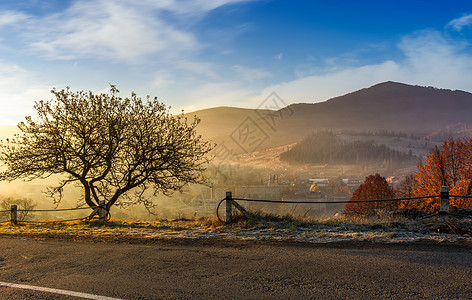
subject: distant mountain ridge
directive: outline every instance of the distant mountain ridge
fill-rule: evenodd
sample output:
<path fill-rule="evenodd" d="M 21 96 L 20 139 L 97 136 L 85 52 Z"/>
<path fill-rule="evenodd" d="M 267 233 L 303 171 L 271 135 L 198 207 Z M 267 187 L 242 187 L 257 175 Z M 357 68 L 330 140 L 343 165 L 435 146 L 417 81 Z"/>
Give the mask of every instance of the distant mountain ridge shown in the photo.
<path fill-rule="evenodd" d="M 323 127 L 331 129 L 341 129 L 372 130 L 379 129 L 401 131 L 420 134 L 426 134 L 452 124 L 461 122 L 470 123 L 472 110 L 472 94 L 467 92 L 408 85 L 389 81 L 375 85 L 371 87 L 330 99 L 324 102 L 312 104 L 296 104 L 290 105 L 297 117 L 305 121 L 312 119 L 310 123 L 311 127 Z"/>
<path fill-rule="evenodd" d="M 234 142 L 234 132 L 238 130 L 238 126 L 248 118 L 268 137 L 265 143 L 267 147 L 276 146 L 298 141 L 305 137 L 311 132 L 324 129 L 333 130 L 375 131 L 383 130 L 398 131 L 421 136 L 426 136 L 436 131 L 444 132 L 444 128 L 459 123 L 466 127 L 472 125 L 472 94 L 465 91 L 441 89 L 431 87 L 415 86 L 402 83 L 388 81 L 318 103 L 306 103 L 292 104 L 277 111 L 270 112 L 271 117 L 267 117 L 267 110 L 264 114 L 256 110 L 227 107 L 219 107 L 193 112 L 188 115 L 198 115 L 202 120 L 199 130 L 204 136 L 209 136 L 216 141 L 226 140 L 229 136 Z"/>

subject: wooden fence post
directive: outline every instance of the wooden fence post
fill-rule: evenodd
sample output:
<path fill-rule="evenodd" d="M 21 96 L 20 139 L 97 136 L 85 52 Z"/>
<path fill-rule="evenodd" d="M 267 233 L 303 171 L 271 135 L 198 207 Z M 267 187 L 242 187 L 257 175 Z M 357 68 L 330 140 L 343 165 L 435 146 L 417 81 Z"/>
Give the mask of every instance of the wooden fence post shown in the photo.
<path fill-rule="evenodd" d="M 102 225 L 105 223 L 106 219 L 106 209 L 105 202 L 106 201 L 102 200 L 100 201 L 99 202 L 99 224 Z"/>
<path fill-rule="evenodd" d="M 439 212 L 442 213 L 449 213 L 449 187 L 447 186 L 442 186 L 440 190 L 440 197 L 441 195 L 440 202 L 440 208 Z"/>
<path fill-rule="evenodd" d="M 13 224 L 17 224 L 17 205 L 11 205 L 11 221 Z"/>
<path fill-rule="evenodd" d="M 228 192 L 226 192 L 226 222 L 231 222 L 232 220 L 232 201 L 233 203 L 232 196 L 232 192 L 230 191 Z"/>

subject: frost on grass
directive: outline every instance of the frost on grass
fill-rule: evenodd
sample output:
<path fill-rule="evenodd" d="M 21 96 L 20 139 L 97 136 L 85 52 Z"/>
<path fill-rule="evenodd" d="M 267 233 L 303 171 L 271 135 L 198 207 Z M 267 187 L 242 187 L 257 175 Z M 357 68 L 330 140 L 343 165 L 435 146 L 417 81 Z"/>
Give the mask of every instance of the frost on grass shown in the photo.
<path fill-rule="evenodd" d="M 71 222 L 55 222 L 25 223 L 18 225 L 13 225 L 6 223 L 0 224 L 0 236 L 15 236 L 49 238 L 89 239 L 103 241 L 131 241 L 137 239 L 144 243 L 163 239 L 206 239 L 215 238 L 246 241 L 290 241 L 310 243 L 324 243 L 348 241 L 363 241 L 397 243 L 421 241 L 448 242 L 472 242 L 472 219 L 462 219 L 446 217 L 421 220 L 400 219 L 362 218 L 343 218 L 319 220 L 304 220 L 286 216 L 280 217 L 269 215 L 256 214 L 249 220 L 239 217 L 234 223 L 225 224 L 213 218 L 166 220 L 150 222 L 126 221 L 113 220 L 100 227 L 97 223 Z"/>

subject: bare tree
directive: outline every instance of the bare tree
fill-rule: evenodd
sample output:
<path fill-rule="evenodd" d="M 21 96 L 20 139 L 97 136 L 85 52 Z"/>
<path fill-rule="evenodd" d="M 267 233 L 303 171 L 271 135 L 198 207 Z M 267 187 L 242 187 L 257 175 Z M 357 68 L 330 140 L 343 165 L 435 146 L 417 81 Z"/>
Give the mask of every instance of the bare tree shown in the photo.
<path fill-rule="evenodd" d="M 12 140 L 0 143 L 0 157 L 7 169 L 0 174 L 1 179 L 10 180 L 25 178 L 29 180 L 48 177 L 54 174 L 66 175 L 56 185 L 48 189 L 56 204 L 61 202 L 64 187 L 69 184 L 77 184 L 83 188 L 83 200 L 91 207 L 97 206 L 100 200 L 105 200 L 107 211 L 116 203 L 125 199 L 129 203 L 142 203 L 148 208 L 152 207 L 152 201 L 145 197 L 144 192 L 151 188 L 157 193 L 161 192 L 165 194 L 183 187 L 186 183 L 197 182 L 208 161 L 206 155 L 213 147 L 195 132 L 200 119 L 187 120 L 183 115 L 172 116 L 166 107 L 155 98 L 148 97 L 145 102 L 133 93 L 130 98 L 120 98 L 116 86 L 111 86 L 110 93 L 95 94 L 83 91 L 73 92 L 69 88 L 58 91 L 53 89 L 54 100 L 36 102 L 34 106 L 37 112 L 37 118 L 26 117 L 26 121 L 18 125 L 22 132 Z"/>
<path fill-rule="evenodd" d="M 33 217 L 33 213 L 30 211 L 32 210 L 36 207 L 36 203 L 34 203 L 31 199 L 27 198 L 16 198 L 9 197 L 2 199 L 0 202 L 0 208 L 3 210 L 10 210 L 11 206 L 12 205 L 16 205 L 19 210 L 17 216 L 18 220 L 23 221 L 29 220 Z M 10 216 L 10 212 L 6 213 L 4 213 L 4 217 Z"/>

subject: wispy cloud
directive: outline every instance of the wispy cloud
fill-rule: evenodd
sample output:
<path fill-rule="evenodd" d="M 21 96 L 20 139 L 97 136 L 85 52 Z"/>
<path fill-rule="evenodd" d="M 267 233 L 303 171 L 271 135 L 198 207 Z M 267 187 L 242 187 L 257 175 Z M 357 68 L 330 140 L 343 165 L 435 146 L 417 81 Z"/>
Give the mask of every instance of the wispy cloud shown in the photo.
<path fill-rule="evenodd" d="M 451 27 L 457 31 L 460 31 L 464 27 L 472 25 L 472 14 L 468 14 L 456 19 L 455 19 L 448 23 L 448 26 Z"/>
<path fill-rule="evenodd" d="M 192 15 L 204 13 L 225 5 L 230 4 L 249 2 L 256 1 L 258 0 L 167 0 L 163 1 L 147 0 L 138 1 L 132 0 L 119 0 L 119 1 L 128 5 L 141 5 L 149 9 L 150 8 L 161 10 L 166 10 L 177 14 L 184 15 Z"/>
<path fill-rule="evenodd" d="M 11 11 L 6 11 L 2 13 L 0 13 L 0 28 L 5 26 L 17 24 L 29 18 L 28 17 L 28 16 L 22 13 Z"/>
<path fill-rule="evenodd" d="M 263 70 L 237 65 L 231 67 L 232 70 L 239 74 L 242 79 L 242 80 L 251 81 L 267 78 L 272 77 L 272 73 Z"/>
<path fill-rule="evenodd" d="M 89 59 L 112 60 L 120 62 L 143 62 L 151 56 L 155 58 L 164 60 L 176 57 L 184 53 L 192 53 L 202 47 L 196 37 L 188 30 L 189 22 L 196 20 L 215 8 L 231 3 L 244 2 L 240 0 L 223 0 L 193 1 L 187 0 L 179 1 L 175 0 L 159 1 L 145 0 L 141 1 L 121 0 L 74 1 L 66 10 L 42 17 L 29 16 L 29 20 L 21 30 L 32 50 L 45 56 L 50 59 L 64 60 L 85 58 Z M 8 24 L 19 21 L 28 17 L 22 13 L 6 12 L 0 23 Z"/>
<path fill-rule="evenodd" d="M 77 2 L 64 12 L 41 19 L 36 20 L 34 26 L 31 30 L 29 36 L 32 48 L 45 54 L 49 59 L 69 59 L 86 58 L 136 62 L 150 54 L 160 54 L 167 58 L 180 52 L 184 49 L 188 51 L 195 50 L 198 44 L 195 38 L 190 34 L 178 29 L 154 16 L 151 12 L 147 11 L 141 6 L 127 6 L 122 2 L 103 1 L 95 1 Z"/>
<path fill-rule="evenodd" d="M 274 56 L 274 58 L 278 60 L 282 60 L 283 56 L 283 53 L 280 53 Z"/>
<path fill-rule="evenodd" d="M 219 77 L 215 71 L 212 64 L 211 63 L 194 61 L 184 60 L 179 60 L 174 62 L 174 67 L 185 71 L 189 71 L 195 74 L 201 75 L 214 79 L 218 79 Z"/>

